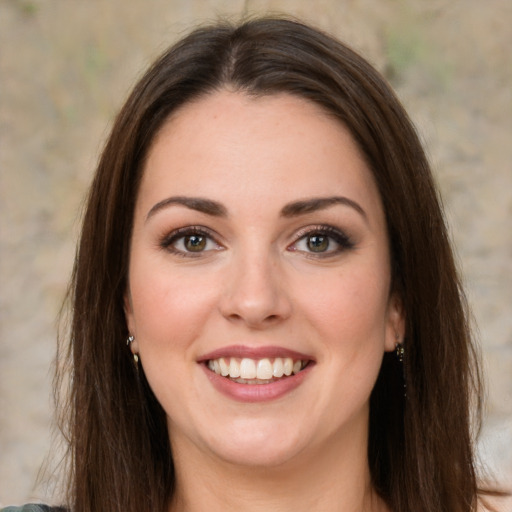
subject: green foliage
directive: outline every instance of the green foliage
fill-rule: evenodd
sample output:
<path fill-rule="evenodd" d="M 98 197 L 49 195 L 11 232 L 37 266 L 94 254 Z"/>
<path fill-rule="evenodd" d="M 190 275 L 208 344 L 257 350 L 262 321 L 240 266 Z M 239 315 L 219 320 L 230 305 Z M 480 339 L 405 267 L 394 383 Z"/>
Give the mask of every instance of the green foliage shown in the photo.
<path fill-rule="evenodd" d="M 30 0 L 18 0 L 17 2 L 17 6 L 23 15 L 30 17 L 34 16 L 36 15 L 39 8 L 38 4 L 34 1 Z"/>
<path fill-rule="evenodd" d="M 412 19 L 408 18 L 388 28 L 384 40 L 386 56 L 386 64 L 384 72 L 387 77 L 396 87 L 409 80 L 421 81 L 426 87 L 444 90 L 449 84 L 452 74 L 452 66 L 438 46 L 435 40 L 418 19 Z"/>
<path fill-rule="evenodd" d="M 427 52 L 425 43 L 419 32 L 412 27 L 396 27 L 387 31 L 385 44 L 387 60 L 386 73 L 392 81 L 397 81 L 415 64 L 424 60 Z"/>

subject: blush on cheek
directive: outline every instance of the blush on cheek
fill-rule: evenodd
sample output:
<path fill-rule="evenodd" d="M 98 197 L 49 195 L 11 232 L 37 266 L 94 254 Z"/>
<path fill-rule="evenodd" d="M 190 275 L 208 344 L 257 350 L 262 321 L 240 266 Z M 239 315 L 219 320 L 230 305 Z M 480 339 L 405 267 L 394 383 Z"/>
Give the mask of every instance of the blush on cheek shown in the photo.
<path fill-rule="evenodd" d="M 175 349 L 179 346 L 183 347 L 192 343 L 198 336 L 203 327 L 207 309 L 198 299 L 198 295 L 186 294 L 172 293 L 166 290 L 160 294 L 158 289 L 147 287 L 153 292 L 149 295 L 142 293 L 138 298 L 134 298 L 134 307 L 138 338 L 140 344 L 146 344 L 159 345 L 163 351 Z"/>

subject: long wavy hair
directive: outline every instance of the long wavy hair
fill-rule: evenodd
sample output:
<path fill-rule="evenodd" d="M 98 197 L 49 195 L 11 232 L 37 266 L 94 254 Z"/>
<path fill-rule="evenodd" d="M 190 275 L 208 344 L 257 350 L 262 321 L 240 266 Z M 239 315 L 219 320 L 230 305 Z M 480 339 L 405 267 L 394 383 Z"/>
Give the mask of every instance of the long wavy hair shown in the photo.
<path fill-rule="evenodd" d="M 402 299 L 406 320 L 405 354 L 403 365 L 391 354 L 386 354 L 371 398 L 368 457 L 373 485 L 393 512 L 469 512 L 476 508 L 477 486 L 473 445 L 480 419 L 481 381 L 468 321 L 468 312 L 453 256 L 439 198 L 424 151 L 413 126 L 401 104 L 380 74 L 359 55 L 327 34 L 291 19 L 260 18 L 233 25 L 224 22 L 195 30 L 163 54 L 139 81 L 117 116 L 101 156 L 87 200 L 69 295 L 70 317 L 67 335 L 61 339 L 57 387 L 68 382 L 63 406 L 64 430 L 70 445 L 68 499 L 73 512 L 142 512 L 164 512 L 172 499 L 175 475 L 164 412 L 149 387 L 142 368 L 137 373 L 125 341 L 128 335 L 123 306 L 127 282 L 130 242 L 135 204 L 145 159 L 159 129 L 175 110 L 200 96 L 226 88 L 256 96 L 290 93 L 317 104 L 347 127 L 365 158 L 380 191 L 387 222 L 392 264 L 392 286 Z"/>

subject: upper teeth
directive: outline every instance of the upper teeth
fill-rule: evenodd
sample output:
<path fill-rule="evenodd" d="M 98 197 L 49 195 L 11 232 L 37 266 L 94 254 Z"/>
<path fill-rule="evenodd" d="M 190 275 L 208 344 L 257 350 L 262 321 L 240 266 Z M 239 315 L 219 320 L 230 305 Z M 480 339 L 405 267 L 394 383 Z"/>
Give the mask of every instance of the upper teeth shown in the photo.
<path fill-rule="evenodd" d="M 288 376 L 295 374 L 302 370 L 308 361 L 296 360 L 289 358 L 276 358 L 272 360 L 267 358 L 257 360 L 246 358 L 241 359 L 232 357 L 230 358 L 220 358 L 207 361 L 209 369 L 220 375 L 236 379 L 250 379 L 269 380 L 282 377 L 283 375 Z"/>

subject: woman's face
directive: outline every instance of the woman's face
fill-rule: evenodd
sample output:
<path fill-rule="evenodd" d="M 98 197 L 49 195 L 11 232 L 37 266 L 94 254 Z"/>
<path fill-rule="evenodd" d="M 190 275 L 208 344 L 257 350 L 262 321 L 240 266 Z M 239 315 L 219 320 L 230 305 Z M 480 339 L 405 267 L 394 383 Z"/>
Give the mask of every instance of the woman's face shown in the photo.
<path fill-rule="evenodd" d="M 174 453 L 198 453 L 245 465 L 278 464 L 342 445 L 349 449 L 366 443 L 369 400 L 385 350 L 392 351 L 404 328 L 398 300 L 390 294 L 390 258 L 382 204 L 372 175 L 346 128 L 310 102 L 285 94 L 257 98 L 222 90 L 186 105 L 171 117 L 155 139 L 146 163 L 135 210 L 126 309 L 129 331 L 136 337 L 131 350 L 138 352 L 149 384 L 166 413 Z"/>

